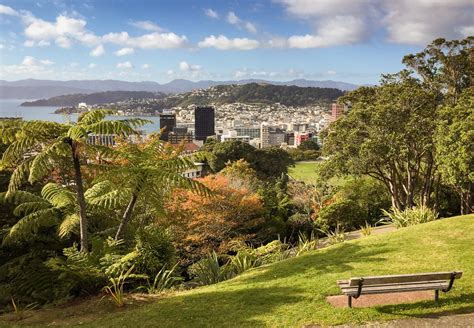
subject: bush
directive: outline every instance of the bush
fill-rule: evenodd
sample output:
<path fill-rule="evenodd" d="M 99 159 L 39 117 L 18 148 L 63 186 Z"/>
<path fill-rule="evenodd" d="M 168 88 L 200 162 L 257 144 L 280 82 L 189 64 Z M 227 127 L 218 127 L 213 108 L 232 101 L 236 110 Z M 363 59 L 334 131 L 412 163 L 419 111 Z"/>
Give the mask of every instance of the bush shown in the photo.
<path fill-rule="evenodd" d="M 338 225 L 345 230 L 353 230 L 365 223 L 366 214 L 356 201 L 348 199 L 342 199 L 344 200 L 337 201 L 325 207 L 319 212 L 319 216 L 317 220 L 318 225 L 324 230 L 334 230 Z"/>
<path fill-rule="evenodd" d="M 169 234 L 167 231 L 155 226 L 148 226 L 137 231 L 135 251 L 137 252 L 138 256 L 134 261 L 135 267 L 137 272 L 147 274 L 154 277 L 164 266 L 171 267 L 175 261 L 175 249 L 173 245 Z"/>
<path fill-rule="evenodd" d="M 208 285 L 213 284 L 232 278 L 234 275 L 232 269 L 228 263 L 220 265 L 218 255 L 213 251 L 208 257 L 197 262 L 190 266 L 188 270 L 189 274 L 194 278 L 193 280 L 200 284 L 204 285 Z"/>
<path fill-rule="evenodd" d="M 398 228 L 425 223 L 436 220 L 438 217 L 438 213 L 434 210 L 428 207 L 424 206 L 420 206 L 418 207 L 408 208 L 402 211 L 394 208 L 389 212 L 383 209 L 383 212 L 386 217 L 384 221 L 393 224 Z"/>

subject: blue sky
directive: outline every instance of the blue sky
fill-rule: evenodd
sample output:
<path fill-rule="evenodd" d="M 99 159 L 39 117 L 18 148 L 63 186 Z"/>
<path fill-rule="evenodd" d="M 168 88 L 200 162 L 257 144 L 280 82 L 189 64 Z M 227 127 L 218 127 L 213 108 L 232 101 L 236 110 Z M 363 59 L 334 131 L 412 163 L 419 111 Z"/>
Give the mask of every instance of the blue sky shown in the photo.
<path fill-rule="evenodd" d="M 330 79 L 361 84 L 378 82 L 381 73 L 396 72 L 402 68 L 401 59 L 407 53 L 418 51 L 436 37 L 459 38 L 474 34 L 474 0 L 280 0 L 256 1 L 133 0 L 70 1 L 58 0 L 0 0 L 0 79 L 13 80 L 28 78 L 55 79 L 117 79 L 135 81 L 147 80 L 165 82 L 178 78 L 197 80 L 209 79 L 220 80 L 255 78 L 282 81 L 300 78 L 323 80 Z"/>

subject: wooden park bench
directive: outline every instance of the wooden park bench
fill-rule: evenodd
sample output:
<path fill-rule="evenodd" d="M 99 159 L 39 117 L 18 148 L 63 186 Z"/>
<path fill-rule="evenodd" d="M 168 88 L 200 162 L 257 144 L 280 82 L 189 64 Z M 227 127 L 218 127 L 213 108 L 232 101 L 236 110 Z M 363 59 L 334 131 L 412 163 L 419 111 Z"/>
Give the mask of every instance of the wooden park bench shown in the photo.
<path fill-rule="evenodd" d="M 463 272 L 457 271 L 451 272 L 443 272 L 425 273 L 396 275 L 374 276 L 351 278 L 348 280 L 338 280 L 337 282 L 343 294 L 348 296 L 348 306 L 352 308 L 352 298 L 357 299 L 360 295 L 371 294 L 378 294 L 400 292 L 418 291 L 431 290 L 435 291 L 434 297 L 437 302 L 439 298 L 439 291 L 448 292 L 453 286 L 455 279 L 461 278 Z"/>

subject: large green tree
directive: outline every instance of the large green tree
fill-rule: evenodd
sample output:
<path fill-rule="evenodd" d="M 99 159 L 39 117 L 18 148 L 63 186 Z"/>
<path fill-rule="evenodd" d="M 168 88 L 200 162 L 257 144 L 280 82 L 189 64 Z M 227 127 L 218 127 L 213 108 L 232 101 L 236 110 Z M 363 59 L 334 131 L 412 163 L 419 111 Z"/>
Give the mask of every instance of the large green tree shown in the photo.
<path fill-rule="evenodd" d="M 89 136 L 94 135 L 106 135 L 127 136 L 138 133 L 134 129 L 148 122 L 139 118 L 122 120 L 104 120 L 112 112 L 105 110 L 92 110 L 79 115 L 77 122 L 60 123 L 36 120 L 32 121 L 10 120 L 0 122 L 0 141 L 9 145 L 2 156 L 1 168 L 14 168 L 8 188 L 7 197 L 17 190 L 27 180 L 31 183 L 44 179 L 55 167 L 55 163 L 59 160 L 68 160 L 74 173 L 74 183 L 78 206 L 78 214 L 80 221 L 80 241 L 81 251 L 88 251 L 88 230 L 83 175 L 81 166 L 85 161 L 99 157 L 110 157 L 113 152 L 108 146 L 89 144 Z"/>
<path fill-rule="evenodd" d="M 434 134 L 436 127 L 436 111 L 437 107 L 436 94 L 425 87 L 422 82 L 410 76 L 409 72 L 403 71 L 398 74 L 384 76 L 379 87 L 365 87 L 350 93 L 341 99 L 352 104 L 351 112 L 331 125 L 324 143 L 324 153 L 331 158 L 331 169 L 337 169 L 340 173 L 372 176 L 382 182 L 390 193 L 393 207 L 400 209 L 418 204 L 429 204 L 436 180 L 435 161 Z"/>
<path fill-rule="evenodd" d="M 440 112 L 440 119 L 438 123 L 438 127 L 436 140 L 437 144 L 437 157 L 439 165 L 439 170 L 444 183 L 445 183 L 454 189 L 460 197 L 461 209 L 462 214 L 470 213 L 474 211 L 474 199 L 473 195 L 474 189 L 474 86 L 462 92 L 456 106 L 447 105 L 442 108 Z"/>

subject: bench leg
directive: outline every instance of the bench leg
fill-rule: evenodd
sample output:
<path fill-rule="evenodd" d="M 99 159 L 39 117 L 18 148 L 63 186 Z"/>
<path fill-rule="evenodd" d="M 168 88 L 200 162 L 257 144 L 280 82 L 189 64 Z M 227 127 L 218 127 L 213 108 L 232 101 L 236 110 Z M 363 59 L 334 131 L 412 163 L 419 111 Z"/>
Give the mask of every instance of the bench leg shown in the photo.
<path fill-rule="evenodd" d="M 438 302 L 439 298 L 439 290 L 435 290 L 435 302 Z"/>
<path fill-rule="evenodd" d="M 352 296 L 348 296 L 348 307 L 351 308 L 352 308 Z"/>

